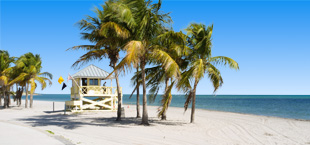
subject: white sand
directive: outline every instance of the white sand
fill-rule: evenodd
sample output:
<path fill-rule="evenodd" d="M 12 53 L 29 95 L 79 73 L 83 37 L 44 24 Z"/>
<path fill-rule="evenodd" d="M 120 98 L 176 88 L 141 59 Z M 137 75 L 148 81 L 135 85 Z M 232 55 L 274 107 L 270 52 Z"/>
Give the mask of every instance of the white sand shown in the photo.
<path fill-rule="evenodd" d="M 1 144 L 6 145 L 11 145 L 9 144 L 16 145 L 22 145 L 26 144 L 33 145 L 63 145 L 63 143 L 49 136 L 45 133 L 39 130 L 33 129 L 32 128 L 21 125 L 9 123 L 7 122 L 0 122 L 0 132 Z"/>
<path fill-rule="evenodd" d="M 310 122 L 288 119 L 231 113 L 196 109 L 196 124 L 189 124 L 190 114 L 190 109 L 184 114 L 183 108 L 178 108 L 170 107 L 167 113 L 167 121 L 161 121 L 156 117 L 157 107 L 149 106 L 148 108 L 151 126 L 140 126 L 141 119 L 135 119 L 136 113 L 134 105 L 125 105 L 125 113 L 126 117 L 120 122 L 115 122 L 116 112 L 88 112 L 81 114 L 77 114 L 63 115 L 63 112 L 53 113 L 45 113 L 44 111 L 52 111 L 52 102 L 38 101 L 34 101 L 34 109 L 29 109 L 14 107 L 10 109 L 0 110 L 0 121 L 22 124 L 26 126 L 30 126 L 43 131 L 50 130 L 55 133 L 55 136 L 65 138 L 75 144 L 87 145 L 112 144 L 207 144 L 289 144 L 310 144 Z M 56 102 L 56 110 L 63 109 L 64 103 L 60 102 Z M 37 138 L 31 138 L 33 141 Z"/>

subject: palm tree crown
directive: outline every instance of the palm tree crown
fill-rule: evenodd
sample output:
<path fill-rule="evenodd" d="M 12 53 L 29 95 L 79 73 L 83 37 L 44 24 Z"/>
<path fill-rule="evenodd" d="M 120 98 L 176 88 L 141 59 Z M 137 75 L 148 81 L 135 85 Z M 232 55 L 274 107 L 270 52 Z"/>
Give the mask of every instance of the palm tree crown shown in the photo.
<path fill-rule="evenodd" d="M 26 101 L 28 98 L 27 93 L 28 95 L 29 84 L 31 88 L 30 91 L 30 106 L 32 109 L 33 103 L 33 94 L 37 86 L 36 82 L 40 83 L 41 84 L 41 88 L 42 90 L 46 88 L 47 84 L 46 82 L 48 82 L 50 86 L 52 83 L 50 79 L 53 77 L 51 73 L 47 72 L 41 72 L 42 66 L 42 61 L 40 55 L 37 54 L 35 55 L 29 52 L 21 56 L 16 62 L 16 67 L 21 69 L 23 71 L 22 72 L 18 77 L 13 80 L 14 83 L 18 82 L 23 81 L 27 83 L 26 90 Z M 27 106 L 27 100 L 26 102 L 26 108 Z"/>

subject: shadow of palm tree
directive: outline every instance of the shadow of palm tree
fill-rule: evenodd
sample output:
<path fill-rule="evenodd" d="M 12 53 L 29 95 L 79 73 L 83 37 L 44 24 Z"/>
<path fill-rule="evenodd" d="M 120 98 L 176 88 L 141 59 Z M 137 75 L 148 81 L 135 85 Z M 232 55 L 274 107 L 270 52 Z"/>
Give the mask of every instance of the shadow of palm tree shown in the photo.
<path fill-rule="evenodd" d="M 104 117 L 100 118 L 92 117 L 88 117 L 88 115 L 66 115 L 58 113 L 56 114 L 50 114 L 35 116 L 27 118 L 20 119 L 18 120 L 24 121 L 24 122 L 29 124 L 34 127 L 39 126 L 56 126 L 61 127 L 65 129 L 76 129 L 76 128 L 84 126 L 84 125 L 99 126 L 119 127 L 128 128 L 132 126 L 136 126 L 140 125 L 141 121 L 141 118 L 129 117 L 122 118 L 122 120 L 120 121 L 116 121 L 116 117 Z M 162 125 L 170 125 L 179 126 L 181 125 L 188 124 L 181 121 L 176 120 L 170 121 L 162 121 L 157 118 L 150 118 L 149 121 L 151 124 L 151 126 Z"/>

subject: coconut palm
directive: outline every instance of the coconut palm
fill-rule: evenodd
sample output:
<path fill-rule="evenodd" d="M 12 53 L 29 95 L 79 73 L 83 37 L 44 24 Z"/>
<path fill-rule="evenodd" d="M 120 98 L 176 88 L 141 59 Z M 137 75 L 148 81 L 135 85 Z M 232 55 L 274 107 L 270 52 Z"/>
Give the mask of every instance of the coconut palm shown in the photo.
<path fill-rule="evenodd" d="M 211 52 L 212 44 L 211 39 L 213 28 L 213 24 L 207 27 L 203 24 L 192 23 L 189 27 L 185 29 L 189 38 L 189 46 L 192 51 L 187 58 L 189 62 L 187 69 L 183 71 L 181 80 L 178 83 L 178 88 L 183 90 L 183 91 L 187 92 L 187 98 L 185 104 L 185 111 L 191 101 L 192 102 L 191 117 L 191 123 L 195 122 L 194 121 L 195 110 L 196 90 L 197 86 L 202 78 L 203 80 L 205 73 L 211 81 L 214 88 L 214 92 L 223 84 L 223 80 L 219 70 L 214 66 L 220 64 L 224 65 L 228 65 L 232 69 L 238 70 L 239 66 L 237 62 L 230 58 L 229 57 L 221 56 L 212 57 Z"/>
<path fill-rule="evenodd" d="M 150 68 L 146 69 L 146 75 L 147 85 L 150 89 L 148 97 L 149 98 L 149 102 L 154 102 L 157 95 L 160 87 L 164 84 L 164 93 L 161 97 L 161 107 L 159 108 L 158 117 L 161 117 L 162 120 L 166 120 L 166 113 L 169 105 L 170 105 L 172 97 L 171 92 L 172 88 L 173 88 L 176 81 L 178 81 L 179 77 L 176 77 L 172 75 L 165 71 L 165 70 L 160 63 L 158 65 L 152 68 Z M 173 29 L 162 34 L 157 37 L 157 45 L 162 46 L 158 48 L 160 48 L 164 51 L 167 52 L 170 57 L 174 59 L 174 60 L 178 65 L 180 69 L 184 68 L 185 60 L 183 59 L 187 54 L 188 48 L 186 45 L 186 35 L 185 35 L 181 32 L 174 32 Z"/>
<path fill-rule="evenodd" d="M 163 13 L 160 11 L 161 5 L 161 0 L 157 3 L 153 3 L 152 1 L 136 0 L 120 0 L 116 7 L 118 11 L 118 14 L 120 21 L 128 21 L 127 25 L 128 23 L 133 25 L 128 25 L 131 31 L 132 35 L 130 41 L 123 47 L 127 54 L 118 65 L 117 69 L 131 68 L 131 65 L 135 67 L 139 66 L 141 70 L 141 77 L 142 79 L 141 84 L 143 88 L 143 106 L 142 123 L 140 124 L 148 125 L 147 99 L 146 94 L 146 65 L 151 63 L 156 64 L 161 64 L 165 71 L 165 72 L 169 73 L 174 76 L 181 75 L 177 64 L 169 55 L 169 54 L 162 50 L 160 45 L 155 45 L 156 38 L 166 30 L 167 30 L 166 26 L 172 21 L 168 13 Z M 133 17 L 127 17 L 125 14 L 129 15 Z"/>
<path fill-rule="evenodd" d="M 171 56 L 178 65 L 181 70 L 185 68 L 186 66 L 186 62 L 184 58 L 184 57 L 188 55 L 189 48 L 186 45 L 186 35 L 184 35 L 181 31 L 179 32 L 174 32 L 173 29 L 162 34 L 158 37 L 158 45 L 164 46 L 161 48 Z M 176 77 L 172 75 L 167 72 L 162 68 L 159 69 L 161 70 L 157 70 L 157 74 L 162 77 L 151 77 L 154 83 L 149 83 L 152 88 L 151 90 L 155 90 L 154 86 L 155 87 L 157 87 L 159 82 L 161 82 L 165 84 L 165 91 L 163 95 L 162 94 L 161 105 L 160 110 L 157 117 L 161 117 L 162 120 L 166 120 L 166 113 L 171 102 L 172 98 L 171 91 L 174 86 L 175 82 L 177 82 L 180 78 L 181 77 Z M 154 78 L 161 78 L 158 80 L 154 80 Z M 156 85 L 152 85 L 150 84 L 154 84 Z"/>
<path fill-rule="evenodd" d="M 9 82 L 11 78 L 10 77 L 12 69 L 10 66 L 13 61 L 14 63 L 14 57 L 10 57 L 8 51 L 2 50 L 0 50 L 0 83 L 2 92 L 0 98 L 0 105 L 2 105 L 2 98 L 4 98 L 4 106 L 5 108 L 9 107 L 9 97 L 10 95 L 6 93 L 9 91 L 10 86 L 10 82 Z"/>
<path fill-rule="evenodd" d="M 41 72 L 42 67 L 42 63 L 40 55 L 37 54 L 35 55 L 29 52 L 21 56 L 16 62 L 16 67 L 22 69 L 22 73 L 15 79 L 13 81 L 14 83 L 19 82 L 25 82 L 22 84 L 27 84 L 26 87 L 26 95 L 25 106 L 27 109 L 28 99 L 28 92 L 29 86 L 31 87 L 30 92 L 30 108 L 34 107 L 33 106 L 33 94 L 37 86 L 37 81 L 40 85 L 41 83 L 41 88 L 42 90 L 46 88 L 47 84 L 48 81 L 49 85 L 52 85 L 52 83 L 50 79 L 52 79 L 52 74 L 51 74 L 48 72 Z"/>
<path fill-rule="evenodd" d="M 77 23 L 82 31 L 82 38 L 91 42 L 95 45 L 84 45 L 74 46 L 68 50 L 74 50 L 83 49 L 87 51 L 87 53 L 81 56 L 73 65 L 73 67 L 80 66 L 90 61 L 95 60 L 101 60 L 104 58 L 110 58 L 110 67 L 115 68 L 120 57 L 119 53 L 121 50 L 122 46 L 130 36 L 130 32 L 125 24 L 121 24 L 115 16 L 117 14 L 116 10 L 111 7 L 110 6 L 117 2 L 112 0 L 105 2 L 105 5 L 102 5 L 103 10 L 98 9 L 100 8 L 95 8 L 94 12 L 96 13 L 96 17 L 87 16 L 87 18 L 80 21 Z M 116 81 L 118 97 L 118 102 L 117 121 L 121 120 L 121 104 L 122 100 L 121 95 L 118 75 L 118 71 L 114 71 Z"/>

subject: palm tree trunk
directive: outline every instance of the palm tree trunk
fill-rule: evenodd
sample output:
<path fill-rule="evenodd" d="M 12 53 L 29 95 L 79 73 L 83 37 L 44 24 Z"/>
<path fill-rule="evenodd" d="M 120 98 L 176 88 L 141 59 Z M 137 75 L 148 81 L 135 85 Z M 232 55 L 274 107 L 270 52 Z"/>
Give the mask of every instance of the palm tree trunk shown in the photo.
<path fill-rule="evenodd" d="M 163 106 L 163 110 L 164 108 L 161 118 L 161 120 L 166 120 L 166 114 L 168 107 L 168 103 L 167 106 Z M 166 78 L 165 83 L 165 96 L 163 97 L 168 97 L 167 94 L 168 88 L 169 78 Z"/>
<path fill-rule="evenodd" d="M 137 78 L 137 88 L 136 86 L 137 94 L 137 99 L 136 106 L 137 114 L 137 118 L 138 118 L 142 117 L 140 115 L 140 105 L 139 90 L 139 86 L 140 86 L 139 82 L 139 78 Z M 139 67 L 137 67 L 137 72 L 139 72 Z"/>
<path fill-rule="evenodd" d="M 34 107 L 33 106 L 33 93 L 30 93 L 30 108 Z"/>
<path fill-rule="evenodd" d="M 3 92 L 0 96 L 0 106 L 2 106 L 2 98 L 4 98 Z M 3 86 L 0 87 L 3 88 Z"/>
<path fill-rule="evenodd" d="M 8 106 L 11 105 L 11 94 L 9 93 L 8 96 Z M 12 88 L 12 92 L 13 91 L 13 87 L 9 87 L 9 92 L 10 92 Z"/>
<path fill-rule="evenodd" d="M 26 90 L 25 94 L 26 92 L 25 101 L 25 108 L 29 107 L 28 106 L 28 90 L 29 84 L 27 82 L 26 87 L 26 88 L 25 92 Z"/>
<path fill-rule="evenodd" d="M 192 102 L 191 117 L 191 122 L 189 123 L 194 123 L 195 108 L 196 93 L 196 89 L 198 82 L 196 79 L 195 82 L 192 95 L 193 95 Z"/>
<path fill-rule="evenodd" d="M 21 90 L 20 94 L 21 93 L 18 99 L 19 100 L 19 104 L 18 107 L 20 107 L 22 103 L 21 100 L 22 95 L 25 88 L 26 87 L 22 86 Z"/>
<path fill-rule="evenodd" d="M 118 72 L 119 71 L 115 70 L 115 76 L 117 88 L 118 100 L 118 104 L 117 117 L 116 121 L 121 121 L 122 107 L 122 97 L 120 92 L 119 81 L 118 76 Z M 116 61 L 113 65 L 113 69 L 117 68 L 116 67 Z"/>
<path fill-rule="evenodd" d="M 141 64 L 142 79 L 143 91 L 143 111 L 142 118 L 142 122 L 141 124 L 145 125 L 149 125 L 148 121 L 148 117 L 147 104 L 146 90 L 145 77 L 145 64 L 144 60 Z"/>
<path fill-rule="evenodd" d="M 15 87 L 16 85 L 16 91 L 14 92 L 16 92 L 14 101 L 16 101 L 16 105 L 19 105 L 19 101 L 17 97 L 18 88 L 18 84 L 16 82 Z"/>
<path fill-rule="evenodd" d="M 7 106 L 7 98 L 6 100 L 7 97 L 5 91 L 6 91 L 5 86 L 2 86 L 3 95 L 4 99 L 4 108 L 8 107 Z"/>
<path fill-rule="evenodd" d="M 162 120 L 166 120 L 166 113 L 168 108 L 166 108 L 163 112 L 161 119 Z M 167 107 L 168 107 L 168 106 L 167 105 Z"/>

